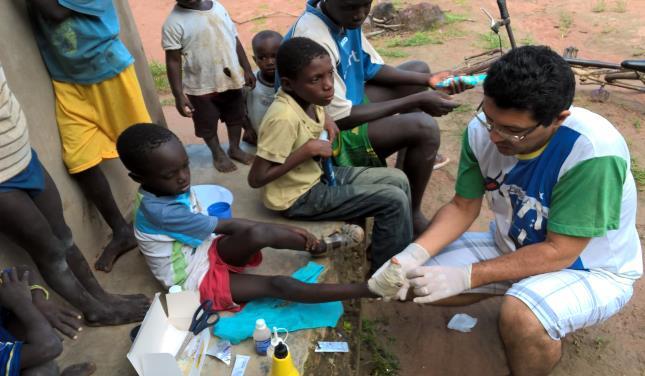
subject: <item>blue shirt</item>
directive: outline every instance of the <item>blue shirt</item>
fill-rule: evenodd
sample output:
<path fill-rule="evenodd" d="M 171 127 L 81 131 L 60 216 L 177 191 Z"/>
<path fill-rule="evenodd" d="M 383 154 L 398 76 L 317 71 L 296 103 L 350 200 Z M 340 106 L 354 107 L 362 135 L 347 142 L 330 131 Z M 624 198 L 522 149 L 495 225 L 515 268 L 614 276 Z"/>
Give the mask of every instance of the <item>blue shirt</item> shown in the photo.
<path fill-rule="evenodd" d="M 0 307 L 0 375 L 5 376 L 20 376 L 20 359 L 22 347 L 22 342 L 15 339 L 3 326 L 3 321 L 6 311 Z"/>
<path fill-rule="evenodd" d="M 61 23 L 56 23 L 41 16 L 36 9 L 31 9 L 35 30 L 36 39 L 44 61 L 53 80 L 73 83 L 86 84 L 97 83 L 116 76 L 135 61 L 119 37 L 119 20 L 112 0 L 58 0 L 59 4 L 75 12 Z"/>
<path fill-rule="evenodd" d="M 331 56 L 337 74 L 334 78 L 343 80 L 344 87 L 335 85 L 336 95 L 342 95 L 343 99 L 350 101 L 352 106 L 364 103 L 365 89 L 365 82 L 370 80 L 379 72 L 383 65 L 382 60 L 363 36 L 361 28 L 353 29 L 346 29 L 337 25 L 317 7 L 319 0 L 309 0 L 304 14 L 298 19 L 285 36 L 285 41 L 295 36 L 311 38 L 327 49 Z M 348 111 L 331 109 L 330 114 L 336 119 L 349 115 Z M 345 107 L 335 99 L 330 106 L 340 108 Z M 320 21 L 326 26 L 326 30 L 319 30 Z M 277 87 L 280 83 L 279 76 L 275 81 Z M 330 43 L 334 44 L 331 52 Z"/>

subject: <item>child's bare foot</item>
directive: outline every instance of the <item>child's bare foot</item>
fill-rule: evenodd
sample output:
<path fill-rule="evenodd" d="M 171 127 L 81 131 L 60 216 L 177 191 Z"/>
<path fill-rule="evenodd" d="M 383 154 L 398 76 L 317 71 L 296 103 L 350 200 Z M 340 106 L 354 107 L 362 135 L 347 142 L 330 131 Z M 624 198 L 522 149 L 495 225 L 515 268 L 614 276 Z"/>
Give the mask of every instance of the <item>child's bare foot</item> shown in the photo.
<path fill-rule="evenodd" d="M 213 164 L 216 169 L 220 172 L 225 173 L 231 172 L 237 170 L 237 168 L 233 162 L 228 157 L 225 152 L 221 151 L 222 152 L 213 153 Z"/>
<path fill-rule="evenodd" d="M 127 228 L 122 230 L 117 233 L 113 233 L 113 238 L 104 249 L 98 260 L 95 262 L 95 269 L 109 273 L 112 269 L 114 264 L 119 257 L 125 253 L 137 247 L 137 243 L 131 226 L 127 226 Z"/>
<path fill-rule="evenodd" d="M 252 163 L 254 158 L 255 157 L 251 154 L 245 152 L 239 148 L 229 148 L 228 153 L 229 156 L 233 159 L 237 161 L 246 165 L 248 165 Z"/>
<path fill-rule="evenodd" d="M 88 376 L 93 374 L 96 370 L 96 365 L 91 362 L 81 363 L 75 364 L 65 368 L 61 373 L 61 376 Z"/>
<path fill-rule="evenodd" d="M 412 212 L 413 226 L 413 232 L 415 237 L 421 234 L 426 230 L 430 223 L 430 222 L 420 210 Z"/>
<path fill-rule="evenodd" d="M 337 249 L 344 251 L 352 249 L 359 245 L 364 239 L 365 235 L 364 231 L 360 226 L 352 224 L 345 224 L 337 231 L 323 238 L 321 243 L 323 250 L 318 252 L 310 252 L 313 257 L 324 257 L 329 251 Z"/>
<path fill-rule="evenodd" d="M 146 299 L 146 300 L 131 301 L 127 304 L 104 305 L 102 310 L 95 312 L 86 312 L 84 316 L 88 326 L 109 326 L 120 325 L 142 321 L 151 303 Z"/>
<path fill-rule="evenodd" d="M 387 266 L 378 270 L 368 281 L 368 287 L 371 292 L 387 299 L 397 298 L 400 291 L 405 285 L 406 280 L 402 272 L 402 267 L 394 258 L 390 261 L 388 261 Z"/>

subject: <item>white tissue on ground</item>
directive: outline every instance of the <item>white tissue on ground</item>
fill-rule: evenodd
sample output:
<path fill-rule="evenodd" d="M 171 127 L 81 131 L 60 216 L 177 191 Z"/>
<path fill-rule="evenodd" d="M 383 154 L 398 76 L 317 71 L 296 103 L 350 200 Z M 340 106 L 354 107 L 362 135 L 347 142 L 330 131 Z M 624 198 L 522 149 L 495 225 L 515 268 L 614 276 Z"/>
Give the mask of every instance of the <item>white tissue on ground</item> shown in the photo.
<path fill-rule="evenodd" d="M 470 332 L 475 326 L 477 322 L 477 319 L 470 316 L 466 314 L 460 313 L 455 315 L 454 315 L 447 325 L 448 328 L 462 332 Z"/>

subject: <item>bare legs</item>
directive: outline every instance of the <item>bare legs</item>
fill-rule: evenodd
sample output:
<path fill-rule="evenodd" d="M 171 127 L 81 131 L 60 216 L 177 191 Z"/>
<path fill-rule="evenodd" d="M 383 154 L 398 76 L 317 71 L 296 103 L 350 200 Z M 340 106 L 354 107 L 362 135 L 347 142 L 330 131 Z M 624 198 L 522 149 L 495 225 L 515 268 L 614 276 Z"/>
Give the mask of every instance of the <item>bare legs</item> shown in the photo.
<path fill-rule="evenodd" d="M 0 193 L 0 228 L 30 254 L 46 282 L 58 293 L 83 313 L 86 320 L 90 325 L 115 325 L 143 320 L 148 304 L 146 297 L 138 296 L 130 298 L 114 297 L 104 292 L 95 280 L 87 263 L 74 243 L 69 230 L 64 222 L 59 194 L 49 175 L 44 170 L 46 182 L 44 191 L 33 200 L 24 191 L 13 191 Z"/>
<path fill-rule="evenodd" d="M 373 148 L 381 158 L 385 158 L 399 151 L 397 167 L 402 169 L 408 177 L 411 189 L 413 224 L 415 234 L 420 234 L 430 223 L 420 210 L 424 192 L 431 176 L 435 159 L 440 143 L 440 136 L 437 123 L 431 116 L 421 112 L 406 113 L 387 117 L 368 123 L 368 136 Z M 391 87 L 367 84 L 365 90 L 370 102 L 379 102 L 403 97 L 429 89 L 425 86 L 405 85 Z M 429 67 L 425 63 L 417 61 L 411 61 L 397 67 L 401 69 L 429 73 Z"/>
<path fill-rule="evenodd" d="M 273 297 L 288 300 L 309 303 L 331 301 L 374 296 L 368 289 L 366 283 L 354 284 L 308 284 L 286 276 L 266 276 L 230 273 L 230 286 L 233 299 L 237 302 L 245 302 L 264 297 Z M 220 256 L 224 261 L 233 265 L 242 266 L 256 253 L 262 248 L 267 247 L 282 249 L 289 249 L 304 250 L 306 245 L 306 239 L 297 233 L 284 227 L 267 224 L 255 224 L 220 239 L 218 246 Z"/>
<path fill-rule="evenodd" d="M 98 165 L 84 171 L 71 175 L 76 179 L 85 195 L 97 208 L 111 229 L 113 234 L 112 239 L 104 249 L 101 255 L 95 264 L 95 269 L 107 272 L 111 271 L 114 263 L 121 255 L 137 246 L 132 227 L 131 225 L 127 223 L 119 210 L 111 191 L 108 181 Z"/>

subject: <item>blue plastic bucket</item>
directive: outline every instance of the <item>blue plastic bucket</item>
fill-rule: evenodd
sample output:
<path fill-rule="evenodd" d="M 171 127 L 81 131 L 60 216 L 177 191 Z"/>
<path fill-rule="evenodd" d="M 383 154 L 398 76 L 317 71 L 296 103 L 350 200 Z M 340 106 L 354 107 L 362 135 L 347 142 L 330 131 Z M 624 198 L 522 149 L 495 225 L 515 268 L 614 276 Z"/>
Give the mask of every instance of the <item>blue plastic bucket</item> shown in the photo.
<path fill-rule="evenodd" d="M 228 219 L 232 217 L 232 213 L 230 204 L 226 202 L 216 202 L 208 207 L 207 211 L 209 216 L 217 217 L 219 219 Z"/>

